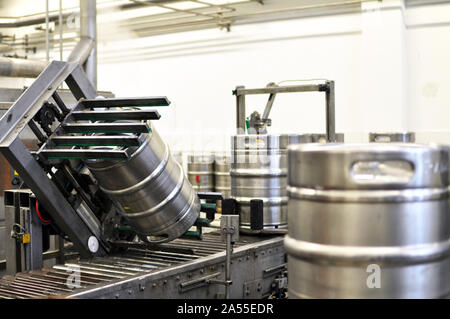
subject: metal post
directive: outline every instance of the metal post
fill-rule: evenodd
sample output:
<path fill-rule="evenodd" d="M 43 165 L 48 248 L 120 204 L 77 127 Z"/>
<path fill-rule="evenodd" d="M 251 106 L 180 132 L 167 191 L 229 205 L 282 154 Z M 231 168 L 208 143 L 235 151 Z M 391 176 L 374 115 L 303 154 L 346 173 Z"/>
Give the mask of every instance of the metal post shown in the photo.
<path fill-rule="evenodd" d="M 328 87 L 326 93 L 326 125 L 327 141 L 330 142 L 336 142 L 335 123 L 335 86 L 334 81 L 328 81 L 327 84 Z"/>
<path fill-rule="evenodd" d="M 49 41 L 49 0 L 46 0 L 46 11 L 45 20 L 46 28 L 45 32 L 46 46 L 46 60 L 48 63 L 49 59 L 49 52 L 50 48 Z"/>
<path fill-rule="evenodd" d="M 16 239 L 12 237 L 13 229 L 13 224 L 20 224 L 20 211 L 19 202 L 18 198 L 19 194 L 15 192 L 5 192 L 5 238 L 2 240 L 5 240 L 6 270 L 6 274 L 13 275 L 17 273 L 22 271 L 22 259 L 21 248 L 19 244 Z"/>
<path fill-rule="evenodd" d="M 239 89 L 243 89 L 246 87 L 244 86 L 237 86 L 236 89 L 236 120 L 237 134 L 245 134 L 246 130 L 246 123 L 245 114 L 246 110 L 245 101 L 245 95 L 243 94 L 241 95 L 238 93 Z"/>
<path fill-rule="evenodd" d="M 80 0 L 80 34 L 81 40 L 86 39 L 90 39 L 94 41 L 94 46 L 91 51 L 84 65 L 84 69 L 88 78 L 92 83 L 95 88 L 97 87 L 97 46 L 96 15 L 96 0 Z"/>
<path fill-rule="evenodd" d="M 25 230 L 29 233 L 31 238 L 30 243 L 24 244 L 25 256 L 25 271 L 40 269 L 43 267 L 43 246 L 42 229 L 42 225 L 38 219 L 33 203 L 35 203 L 35 200 L 31 200 L 29 197 L 29 208 L 21 208 L 24 220 Z"/>
<path fill-rule="evenodd" d="M 225 298 L 229 300 L 230 294 L 230 285 L 232 284 L 231 275 L 231 260 L 233 252 L 233 243 L 239 241 L 239 215 L 233 215 L 223 214 L 221 218 L 221 224 L 222 240 L 226 242 L 226 251 L 225 274 L 225 278 L 224 282 L 216 281 L 216 283 L 220 283 L 225 285 Z"/>
<path fill-rule="evenodd" d="M 227 232 L 226 237 L 226 256 L 225 275 L 225 279 L 226 283 L 229 283 L 231 282 L 231 258 L 233 251 L 233 249 L 231 241 L 232 234 Z M 230 298 L 230 286 L 231 285 L 227 284 L 225 285 L 225 298 L 228 299 Z"/>
<path fill-rule="evenodd" d="M 60 59 L 62 62 L 63 58 L 63 14 L 62 12 L 63 8 L 62 4 L 62 0 L 59 0 L 59 31 L 60 37 L 59 41 L 60 53 Z M 62 84 L 61 87 L 62 89 Z"/>

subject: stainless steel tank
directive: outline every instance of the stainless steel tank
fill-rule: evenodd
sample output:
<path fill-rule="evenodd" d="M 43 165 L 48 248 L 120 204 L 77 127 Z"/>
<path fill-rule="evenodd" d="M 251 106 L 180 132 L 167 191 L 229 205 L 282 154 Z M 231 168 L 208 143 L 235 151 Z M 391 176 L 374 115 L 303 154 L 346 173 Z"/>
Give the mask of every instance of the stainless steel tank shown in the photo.
<path fill-rule="evenodd" d="M 214 158 L 213 154 L 188 154 L 187 172 L 188 178 L 192 186 L 196 191 L 210 192 L 214 190 Z"/>
<path fill-rule="evenodd" d="M 238 135 L 232 136 L 231 192 L 231 196 L 236 199 L 239 204 L 240 210 L 240 220 L 241 228 L 248 231 L 250 227 L 250 200 L 255 199 L 260 199 L 264 201 L 263 214 L 263 224 L 265 229 L 269 229 L 286 228 L 287 224 L 287 147 L 289 144 L 306 143 L 311 142 L 311 135 L 283 134 L 281 135 Z"/>
<path fill-rule="evenodd" d="M 404 132 L 400 133 L 393 132 L 389 133 L 369 133 L 369 141 L 371 142 L 388 143 L 394 143 L 398 142 L 407 143 L 414 143 L 415 141 L 415 133 L 413 132 Z"/>
<path fill-rule="evenodd" d="M 231 169 L 231 155 L 222 153 L 218 153 L 220 154 L 215 154 L 214 172 L 215 182 L 215 192 L 221 192 L 224 198 L 231 198 L 231 177 L 230 173 Z M 221 201 L 217 201 L 219 213 L 221 209 Z"/>
<path fill-rule="evenodd" d="M 293 298 L 437 298 L 450 296 L 450 230 L 448 172 L 449 148 L 411 144 L 322 144 L 296 145 L 289 148 L 288 161 L 289 225 L 285 245 L 288 254 L 289 296 Z"/>
<path fill-rule="evenodd" d="M 152 126 L 152 132 L 148 134 L 140 134 L 142 144 L 134 150 L 130 160 L 121 162 L 113 161 L 91 160 L 86 161 L 87 166 L 97 180 L 100 187 L 115 202 L 121 214 L 126 217 L 130 225 L 145 240 L 159 242 L 170 241 L 182 235 L 193 225 L 200 213 L 200 200 L 185 176 L 179 163 L 174 160 L 167 145 Z"/>

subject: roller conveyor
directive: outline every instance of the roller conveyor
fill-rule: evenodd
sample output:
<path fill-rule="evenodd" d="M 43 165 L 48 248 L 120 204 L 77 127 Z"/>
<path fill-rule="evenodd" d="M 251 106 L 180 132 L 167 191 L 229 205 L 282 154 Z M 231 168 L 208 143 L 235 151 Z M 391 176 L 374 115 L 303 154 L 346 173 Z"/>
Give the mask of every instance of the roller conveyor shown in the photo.
<path fill-rule="evenodd" d="M 223 286 L 209 282 L 211 278 L 219 278 L 223 276 L 223 266 L 225 259 L 225 244 L 218 233 L 206 233 L 201 240 L 179 239 L 147 249 L 141 244 L 137 243 L 121 253 L 84 260 L 76 260 L 52 267 L 26 273 L 19 273 L 14 276 L 4 276 L 0 281 L 0 299 L 57 298 L 160 298 L 160 293 L 164 293 L 166 297 L 177 298 L 201 297 L 216 298 L 221 296 Z M 260 277 L 262 282 L 267 281 L 266 293 L 270 292 L 270 284 L 276 276 L 284 267 L 277 268 L 275 272 L 271 270 L 274 266 L 283 265 L 285 256 L 281 237 L 243 237 L 235 245 L 232 266 L 236 264 L 247 263 L 247 266 L 240 265 L 240 271 L 236 271 L 235 286 L 231 286 L 235 297 L 245 297 L 244 287 L 246 282 L 251 282 Z M 73 283 L 74 273 L 79 273 L 77 289 L 67 284 Z M 203 286 L 211 286 L 206 289 L 195 289 Z"/>

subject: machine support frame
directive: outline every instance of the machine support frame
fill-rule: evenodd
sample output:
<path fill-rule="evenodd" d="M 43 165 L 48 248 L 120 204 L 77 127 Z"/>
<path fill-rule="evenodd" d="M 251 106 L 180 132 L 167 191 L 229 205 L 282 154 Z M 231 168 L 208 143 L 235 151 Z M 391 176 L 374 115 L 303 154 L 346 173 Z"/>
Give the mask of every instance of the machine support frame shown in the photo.
<path fill-rule="evenodd" d="M 47 173 L 40 165 L 36 159 L 20 140 L 19 135 L 26 126 L 30 122 L 46 101 L 50 99 L 60 85 L 65 81 L 70 90 L 77 100 L 82 98 L 91 99 L 97 97 L 97 92 L 78 64 L 59 61 L 53 61 L 48 66 L 11 107 L 0 120 L 0 151 L 10 163 L 29 187 L 49 213 L 63 232 L 67 234 L 82 257 L 90 257 L 94 255 L 105 255 L 106 251 L 101 239 L 93 233 L 59 190 L 55 184 L 48 178 Z M 93 235 L 100 244 L 97 252 L 90 252 L 88 245 L 88 241 Z"/>
<path fill-rule="evenodd" d="M 265 88 L 247 89 L 243 86 L 237 86 L 233 93 L 236 97 L 236 122 L 237 134 L 245 134 L 246 130 L 246 122 L 245 115 L 246 111 L 245 98 L 246 95 L 264 94 L 270 94 L 269 99 L 264 112 L 263 119 L 268 119 L 269 112 L 272 107 L 276 94 L 285 93 L 310 92 L 326 92 L 326 133 L 328 142 L 336 142 L 335 121 L 335 85 L 334 81 L 327 81 L 323 84 L 313 84 L 289 86 L 270 86 Z"/>

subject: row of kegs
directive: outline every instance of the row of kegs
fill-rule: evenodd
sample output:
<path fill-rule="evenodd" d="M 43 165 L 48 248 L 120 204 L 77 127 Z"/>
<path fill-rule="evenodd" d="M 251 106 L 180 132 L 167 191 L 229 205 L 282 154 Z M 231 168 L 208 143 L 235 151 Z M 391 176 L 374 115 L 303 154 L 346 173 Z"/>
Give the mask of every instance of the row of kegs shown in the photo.
<path fill-rule="evenodd" d="M 241 224 L 241 231 L 251 231 L 251 201 L 258 200 L 263 202 L 263 229 L 269 233 L 278 230 L 286 231 L 285 246 L 288 256 L 289 298 L 444 298 L 450 296 L 450 221 L 449 198 L 449 168 L 450 148 L 444 146 L 415 144 L 415 133 L 371 134 L 369 140 L 375 143 L 355 144 L 335 143 L 325 144 L 325 136 L 303 135 L 238 135 L 232 137 L 230 172 L 231 197 L 239 203 Z M 338 134 L 338 142 L 344 142 L 343 135 Z"/>
<path fill-rule="evenodd" d="M 187 154 L 187 177 L 194 190 L 198 192 L 221 192 L 224 198 L 230 198 L 231 194 L 231 179 L 230 175 L 231 165 L 231 158 L 229 154 L 225 152 L 206 153 L 202 152 L 200 153 L 193 153 Z M 183 154 L 180 152 L 176 152 L 176 160 L 183 166 L 183 161 Z M 220 214 L 221 207 L 221 203 L 219 200 L 218 205 L 218 211 Z"/>
<path fill-rule="evenodd" d="M 187 168 L 187 177 L 193 188 L 198 192 L 221 192 L 224 198 L 234 198 L 239 203 L 238 207 L 241 218 L 241 230 L 250 229 L 251 220 L 250 207 L 250 200 L 258 199 L 264 201 L 264 229 L 271 229 L 287 228 L 287 216 L 286 212 L 287 202 L 287 148 L 288 144 L 311 143 L 326 143 L 326 134 L 282 134 L 280 135 L 237 135 L 232 137 L 232 152 L 189 153 L 184 158 L 182 152 L 174 152 L 174 157 L 182 166 Z M 344 142 L 344 134 L 337 134 L 337 141 Z M 186 166 L 182 165 L 186 160 Z M 220 213 L 220 201 L 218 209 Z"/>

